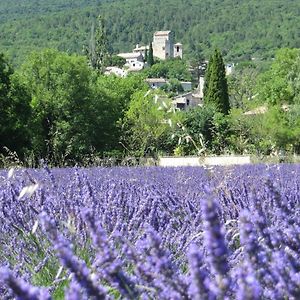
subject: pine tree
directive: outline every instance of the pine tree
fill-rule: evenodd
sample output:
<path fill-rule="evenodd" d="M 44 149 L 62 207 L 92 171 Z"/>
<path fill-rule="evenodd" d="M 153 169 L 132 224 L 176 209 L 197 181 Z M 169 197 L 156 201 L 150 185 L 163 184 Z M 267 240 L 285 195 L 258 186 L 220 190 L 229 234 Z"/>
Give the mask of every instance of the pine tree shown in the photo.
<path fill-rule="evenodd" d="M 153 50 L 152 43 L 150 43 L 148 56 L 147 59 L 147 63 L 150 68 L 154 63 Z"/>
<path fill-rule="evenodd" d="M 211 103 L 215 105 L 218 110 L 224 114 L 228 114 L 230 109 L 227 80 L 226 77 L 225 68 L 222 56 L 219 50 L 215 50 L 209 62 L 208 68 L 206 73 L 205 80 L 206 81 L 204 89 L 204 103 L 207 104 Z"/>

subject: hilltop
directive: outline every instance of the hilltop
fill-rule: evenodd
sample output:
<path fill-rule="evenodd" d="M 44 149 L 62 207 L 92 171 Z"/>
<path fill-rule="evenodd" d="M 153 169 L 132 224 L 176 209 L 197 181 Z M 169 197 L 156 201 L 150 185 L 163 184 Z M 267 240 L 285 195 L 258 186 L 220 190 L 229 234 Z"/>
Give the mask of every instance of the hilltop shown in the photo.
<path fill-rule="evenodd" d="M 191 56 L 200 55 L 208 57 L 211 49 L 218 46 L 228 59 L 248 59 L 252 57 L 271 57 L 276 49 L 284 47 L 300 47 L 300 41 L 298 37 L 300 30 L 300 2 L 296 0 L 277 1 L 243 0 L 155 0 L 148 1 L 142 0 L 47 0 L 25 0 L 21 2 L 16 0 L 12 0 L 8 3 L 0 2 L 0 50 L 5 52 L 19 64 L 31 50 L 49 47 L 73 53 L 82 53 L 83 44 L 88 43 L 91 27 L 97 15 L 102 14 L 106 20 L 106 25 L 111 51 L 116 52 L 128 51 L 137 43 L 148 43 L 152 38 L 152 33 L 157 30 L 171 29 L 175 32 L 176 36 L 185 46 L 185 52 Z"/>

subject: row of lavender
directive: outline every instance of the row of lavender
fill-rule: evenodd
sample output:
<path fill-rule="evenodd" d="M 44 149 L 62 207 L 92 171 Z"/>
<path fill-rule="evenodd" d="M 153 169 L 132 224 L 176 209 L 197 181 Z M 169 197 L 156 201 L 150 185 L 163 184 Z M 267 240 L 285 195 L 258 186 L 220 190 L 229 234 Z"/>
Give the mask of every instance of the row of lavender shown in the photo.
<path fill-rule="evenodd" d="M 8 299 L 156 299 L 300 299 L 300 210 L 299 206 L 300 166 L 294 165 L 267 166 L 257 165 L 244 167 L 203 169 L 205 168 L 121 168 L 67 169 L 13 170 L 0 172 L 0 299 Z"/>

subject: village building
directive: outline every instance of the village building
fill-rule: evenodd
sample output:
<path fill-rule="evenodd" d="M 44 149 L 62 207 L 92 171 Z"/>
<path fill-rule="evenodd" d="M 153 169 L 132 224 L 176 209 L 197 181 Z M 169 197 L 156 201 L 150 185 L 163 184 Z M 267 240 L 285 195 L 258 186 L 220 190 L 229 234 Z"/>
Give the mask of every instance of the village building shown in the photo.
<path fill-rule="evenodd" d="M 127 69 L 129 71 L 139 71 L 143 69 L 144 67 L 144 60 L 143 55 L 139 52 L 135 53 L 133 52 L 131 53 L 122 53 L 118 54 L 118 56 L 123 58 L 126 60 L 126 64 L 124 65 Z"/>
<path fill-rule="evenodd" d="M 199 79 L 198 87 L 197 90 L 198 88 L 198 92 L 199 94 L 201 99 L 203 99 L 204 95 L 203 91 L 204 89 L 204 76 L 200 76 Z"/>
<path fill-rule="evenodd" d="M 169 84 L 169 80 L 164 78 L 148 78 L 144 81 L 149 85 L 150 88 L 155 89 L 160 88 L 168 84 Z M 191 91 L 192 89 L 192 83 L 190 82 L 181 81 L 180 83 L 184 92 Z"/>
<path fill-rule="evenodd" d="M 174 46 L 174 58 L 177 58 L 178 57 L 182 59 L 183 57 L 183 45 L 180 43 L 176 43 Z"/>
<path fill-rule="evenodd" d="M 178 43 L 174 44 L 174 33 L 171 31 L 158 31 L 154 33 L 153 38 L 152 46 L 153 48 L 153 56 L 158 58 L 164 60 L 168 58 L 173 58 L 178 57 L 182 58 L 183 56 L 182 44 Z"/>
<path fill-rule="evenodd" d="M 122 68 L 111 66 L 113 67 L 106 67 L 104 73 L 104 75 L 115 75 L 119 77 L 126 77 L 128 73 L 126 70 L 120 69 Z"/>
<path fill-rule="evenodd" d="M 144 81 L 149 85 L 150 88 L 155 89 L 160 88 L 168 83 L 168 81 L 166 79 L 162 78 L 149 78 Z"/>
<path fill-rule="evenodd" d="M 147 51 L 149 50 L 149 46 L 140 46 L 138 43 L 134 49 L 133 48 L 133 53 L 140 53 L 144 56 L 142 57 L 145 58 L 146 52 Z"/>
<path fill-rule="evenodd" d="M 201 106 L 203 103 L 202 99 L 198 93 L 195 93 L 191 91 L 192 92 L 190 92 L 174 97 L 172 102 L 175 107 L 176 108 L 182 110 L 187 110 L 191 108 L 193 108 L 197 106 Z"/>
<path fill-rule="evenodd" d="M 235 65 L 233 64 L 235 63 L 227 63 L 225 66 L 225 72 L 227 76 L 232 74 L 234 70 Z"/>
<path fill-rule="evenodd" d="M 193 90 L 192 89 L 192 82 L 190 81 L 180 81 L 180 83 L 184 92 L 189 91 Z"/>

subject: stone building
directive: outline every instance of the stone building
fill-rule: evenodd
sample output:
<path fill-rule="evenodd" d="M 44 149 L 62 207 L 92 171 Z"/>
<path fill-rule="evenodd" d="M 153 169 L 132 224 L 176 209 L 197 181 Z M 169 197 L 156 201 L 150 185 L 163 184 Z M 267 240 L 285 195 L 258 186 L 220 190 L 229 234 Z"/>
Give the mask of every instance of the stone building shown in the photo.
<path fill-rule="evenodd" d="M 170 58 L 178 57 L 182 58 L 183 56 L 182 44 L 178 43 L 174 44 L 174 33 L 171 31 L 158 31 L 154 33 L 153 38 L 152 46 L 153 48 L 153 56 L 163 60 Z"/>
<path fill-rule="evenodd" d="M 144 60 L 143 55 L 139 52 L 135 52 L 137 53 L 131 52 L 133 53 L 119 53 L 118 56 L 124 58 L 126 61 L 125 67 L 129 70 L 127 71 L 139 71 L 143 69 L 144 67 Z"/>
<path fill-rule="evenodd" d="M 173 102 L 174 107 L 180 110 L 187 110 L 191 108 L 193 108 L 197 106 L 202 106 L 203 104 L 203 102 L 199 94 L 197 94 L 191 91 L 192 92 L 190 92 L 174 97 L 172 102 Z"/>
<path fill-rule="evenodd" d="M 174 58 L 178 57 L 182 58 L 183 56 L 183 50 L 182 46 L 184 46 L 180 43 L 176 43 L 174 46 Z"/>

